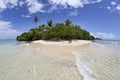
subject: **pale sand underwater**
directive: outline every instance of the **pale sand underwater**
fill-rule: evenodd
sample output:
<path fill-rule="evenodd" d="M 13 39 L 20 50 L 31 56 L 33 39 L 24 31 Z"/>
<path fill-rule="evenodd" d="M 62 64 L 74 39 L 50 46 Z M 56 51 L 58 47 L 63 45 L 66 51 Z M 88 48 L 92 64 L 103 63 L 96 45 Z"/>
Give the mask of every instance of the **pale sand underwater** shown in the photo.
<path fill-rule="evenodd" d="M 32 42 L 34 43 L 25 43 L 19 45 L 21 45 L 21 49 L 16 55 L 16 53 L 7 57 L 5 56 L 4 55 L 5 59 L 0 61 L 0 80 L 82 80 L 82 76 L 80 75 L 76 65 L 75 62 L 76 61 L 75 57 L 72 53 L 72 51 L 78 49 L 76 48 L 80 48 L 80 46 L 78 47 L 71 45 L 60 45 L 62 46 L 52 43 L 54 44 L 47 45 L 36 43 Z M 90 41 L 81 41 L 84 42 L 83 44 L 86 44 L 90 43 Z M 80 45 L 82 45 L 82 44 L 81 42 Z"/>
<path fill-rule="evenodd" d="M 0 43 L 0 80 L 120 80 L 120 42 L 105 42 L 105 44 L 98 43 L 89 41 L 83 41 L 85 40 L 79 41 L 75 41 L 75 40 L 71 42 L 67 41 L 56 42 L 42 41 L 37 41 L 30 43 L 17 43 L 11 44 L 13 43 L 2 45 Z"/>
<path fill-rule="evenodd" d="M 120 43 L 112 41 L 110 42 L 108 43 L 110 44 L 103 44 L 93 43 L 86 47 L 85 48 L 83 47 L 80 49 L 74 52 L 74 56 L 75 55 L 77 60 L 76 65 L 78 66 L 80 74 L 82 74 L 84 76 L 84 80 L 120 80 Z"/>

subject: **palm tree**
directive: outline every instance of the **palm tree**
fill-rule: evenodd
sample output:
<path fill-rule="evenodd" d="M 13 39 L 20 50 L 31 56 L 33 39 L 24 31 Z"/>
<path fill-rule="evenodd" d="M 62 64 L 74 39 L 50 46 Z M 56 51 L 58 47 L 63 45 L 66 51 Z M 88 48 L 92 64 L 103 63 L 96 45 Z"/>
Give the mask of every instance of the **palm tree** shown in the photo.
<path fill-rule="evenodd" d="M 40 20 L 36 15 L 34 18 L 34 24 L 35 22 L 37 27 L 37 24 Z"/>
<path fill-rule="evenodd" d="M 68 18 L 65 22 L 66 27 L 67 26 L 70 26 L 72 23 L 73 22 L 69 19 Z"/>
<path fill-rule="evenodd" d="M 40 27 L 39 25 L 39 29 L 42 33 L 44 31 L 45 27 L 45 25 L 43 23 Z"/>
<path fill-rule="evenodd" d="M 52 27 L 53 23 L 52 19 L 51 21 L 50 19 L 47 23 L 48 26 L 51 27 Z"/>

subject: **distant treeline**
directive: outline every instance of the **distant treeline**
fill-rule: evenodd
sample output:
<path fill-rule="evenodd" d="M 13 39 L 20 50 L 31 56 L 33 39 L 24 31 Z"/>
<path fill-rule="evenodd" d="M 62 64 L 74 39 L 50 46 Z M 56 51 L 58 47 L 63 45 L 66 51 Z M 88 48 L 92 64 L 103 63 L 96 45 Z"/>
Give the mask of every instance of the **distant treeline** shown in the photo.
<path fill-rule="evenodd" d="M 80 26 L 72 24 L 72 21 L 71 20 L 67 20 L 63 23 L 57 23 L 53 25 L 53 21 L 51 20 L 49 20 L 46 25 L 44 24 L 40 25 L 36 28 L 33 28 L 31 29 L 27 32 L 22 33 L 20 36 L 17 36 L 17 40 L 20 41 L 26 41 L 41 40 L 70 40 L 74 39 L 87 40 L 93 40 L 95 39 L 94 36 L 90 35 L 90 34 L 89 32 L 85 30 L 80 28 Z M 36 18 L 35 16 L 34 21 L 36 24 L 39 20 L 39 18 L 37 17 Z"/>

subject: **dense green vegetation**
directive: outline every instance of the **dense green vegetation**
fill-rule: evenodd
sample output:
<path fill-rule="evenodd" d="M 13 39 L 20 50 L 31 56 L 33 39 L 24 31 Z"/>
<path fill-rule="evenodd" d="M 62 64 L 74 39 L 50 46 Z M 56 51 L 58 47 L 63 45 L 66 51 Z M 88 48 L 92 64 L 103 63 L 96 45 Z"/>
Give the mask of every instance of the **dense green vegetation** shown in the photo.
<path fill-rule="evenodd" d="M 57 23 L 53 25 L 53 21 L 51 20 L 50 19 L 47 23 L 47 25 L 43 24 L 37 27 L 38 28 L 33 28 L 31 29 L 27 32 L 22 33 L 20 36 L 17 36 L 17 40 L 20 41 L 26 41 L 41 40 L 70 40 L 74 39 L 89 40 L 93 40 L 95 39 L 93 35 L 92 37 L 89 32 L 85 30 L 80 28 L 80 26 L 72 24 L 72 21 L 68 20 L 65 21 L 65 23 Z M 34 21 L 36 24 L 39 20 L 39 18 L 37 17 L 36 18 L 35 16 Z"/>

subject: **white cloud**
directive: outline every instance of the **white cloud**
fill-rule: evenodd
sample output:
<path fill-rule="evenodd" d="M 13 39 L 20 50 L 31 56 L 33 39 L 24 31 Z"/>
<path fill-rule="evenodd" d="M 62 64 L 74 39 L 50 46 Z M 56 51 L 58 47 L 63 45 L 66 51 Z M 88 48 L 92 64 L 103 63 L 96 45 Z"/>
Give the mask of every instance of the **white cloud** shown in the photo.
<path fill-rule="evenodd" d="M 5 4 L 6 4 L 7 8 L 13 8 L 18 5 L 18 0 L 4 0 Z"/>
<path fill-rule="evenodd" d="M 68 8 L 69 10 L 70 7 L 75 8 L 80 8 L 84 7 L 85 4 L 92 4 L 97 3 L 103 1 L 101 0 L 47 0 L 48 2 L 48 4 L 44 3 L 44 4 L 39 0 L 0 0 L 0 12 L 1 12 L 7 9 L 11 9 L 20 6 L 18 7 L 23 7 L 24 4 L 27 8 L 27 10 L 30 12 L 27 14 L 33 14 L 39 12 L 43 12 L 41 13 L 46 12 L 50 12 L 54 10 L 61 9 L 67 9 Z M 59 7 L 60 6 L 62 7 Z M 45 9 L 47 10 L 44 10 Z"/>
<path fill-rule="evenodd" d="M 10 9 L 16 7 L 14 6 L 18 6 L 17 5 L 18 0 L 0 0 L 0 11 L 2 11 L 8 8 Z"/>
<path fill-rule="evenodd" d="M 120 13 L 120 4 L 114 1 L 111 1 L 109 6 L 105 7 L 111 12 L 116 12 Z"/>
<path fill-rule="evenodd" d="M 111 3 L 112 6 L 117 5 L 117 3 L 113 1 Z"/>
<path fill-rule="evenodd" d="M 47 12 L 49 13 L 53 11 L 58 9 L 57 5 L 53 5 L 55 6 L 51 6 Z"/>
<path fill-rule="evenodd" d="M 40 0 L 26 0 L 22 1 L 19 1 L 19 6 L 23 7 L 21 6 L 25 4 L 27 7 L 28 12 L 29 10 L 29 14 L 33 14 L 39 12 L 44 12 L 43 8 L 44 6 L 45 5 L 40 2 L 38 1 Z"/>
<path fill-rule="evenodd" d="M 42 1 L 38 0 L 0 0 L 0 12 L 1 12 L 7 9 L 12 9 L 16 7 L 16 8 L 19 7 L 23 7 L 23 5 L 25 5 L 29 13 L 26 15 L 29 15 L 39 12 L 45 13 L 43 12 L 48 12 L 48 13 L 58 9 L 65 9 L 76 8 L 80 8 L 84 7 L 84 5 L 88 4 L 92 4 L 97 3 L 103 1 L 101 0 L 47 0 L 48 4 L 44 3 L 43 5 Z M 75 12 L 70 12 L 70 16 L 72 16 L 77 15 L 77 11 Z M 29 17 L 27 16 L 22 16 L 25 17 Z"/>
<path fill-rule="evenodd" d="M 30 18 L 32 16 L 28 15 L 21 15 L 21 17 L 26 18 Z"/>
<path fill-rule="evenodd" d="M 90 35 L 95 36 L 91 31 L 90 34 Z"/>
<path fill-rule="evenodd" d="M 27 8 L 30 13 L 31 14 L 39 12 L 45 12 L 41 9 L 44 7 L 44 4 L 40 3 L 39 0 L 20 0 L 22 1 L 18 0 L 0 0 L 0 12 L 1 12 L 6 9 L 11 9 L 15 7 L 15 6 L 19 6 L 22 7 L 24 3 L 25 5 L 26 3 Z"/>
<path fill-rule="evenodd" d="M 67 0 L 49 0 L 49 3 L 53 5 L 61 5 L 66 6 L 66 4 Z"/>
<path fill-rule="evenodd" d="M 120 3 L 113 1 L 111 1 L 109 6 L 105 8 L 107 8 L 110 12 L 118 12 L 116 13 L 120 14 Z"/>
<path fill-rule="evenodd" d="M 92 4 L 97 3 L 103 1 L 101 0 L 80 0 L 85 4 Z"/>
<path fill-rule="evenodd" d="M 54 6 L 54 9 L 57 9 L 55 7 L 58 7 L 58 6 L 63 6 L 63 8 L 67 8 L 69 6 L 74 8 L 79 8 L 79 7 L 81 8 L 84 7 L 85 4 L 94 4 L 95 3 L 101 2 L 102 0 L 91 0 L 91 1 L 90 0 L 49 0 L 49 4 L 51 4 L 52 6 Z M 53 7 L 52 7 L 53 8 Z M 53 10 L 53 9 L 52 10 Z"/>
<path fill-rule="evenodd" d="M 110 33 L 98 32 L 95 34 L 94 33 L 95 37 L 105 39 L 116 39 L 116 36 L 114 34 Z"/>
<path fill-rule="evenodd" d="M 21 33 L 16 30 L 12 29 L 12 23 L 7 21 L 1 21 L 0 19 L 0 39 L 14 38 L 15 38 L 19 33 Z"/>
<path fill-rule="evenodd" d="M 4 0 L 0 0 L 0 12 L 7 8 L 5 3 Z"/>
<path fill-rule="evenodd" d="M 67 0 L 66 4 L 67 4 L 72 7 L 76 8 L 81 7 L 85 6 L 84 5 L 81 1 L 82 0 Z"/>
<path fill-rule="evenodd" d="M 109 10 L 111 10 L 111 7 L 109 6 L 106 8 Z"/>
<path fill-rule="evenodd" d="M 33 2 L 29 7 L 28 9 L 30 13 L 31 14 L 39 12 L 43 12 L 45 11 L 41 9 L 45 6 L 42 4 L 37 2 Z"/>
<path fill-rule="evenodd" d="M 24 1 L 19 1 L 19 6 L 21 7 L 25 4 Z"/>
<path fill-rule="evenodd" d="M 6 30 L 10 28 L 11 26 L 12 28 L 11 22 L 1 21 L 0 22 L 0 32 L 2 30 Z"/>
<path fill-rule="evenodd" d="M 113 6 L 107 6 L 109 7 L 105 7 L 111 12 L 109 13 L 114 12 L 116 11 L 115 8 L 111 7 Z"/>
<path fill-rule="evenodd" d="M 69 16 L 77 16 L 78 14 L 78 10 L 73 10 L 75 11 L 70 11 L 69 14 Z"/>
<path fill-rule="evenodd" d="M 118 10 L 120 10 L 120 4 L 115 8 Z"/>
<path fill-rule="evenodd" d="M 36 0 L 26 0 L 23 2 L 27 3 L 28 7 L 29 6 L 33 3 L 38 1 Z"/>

